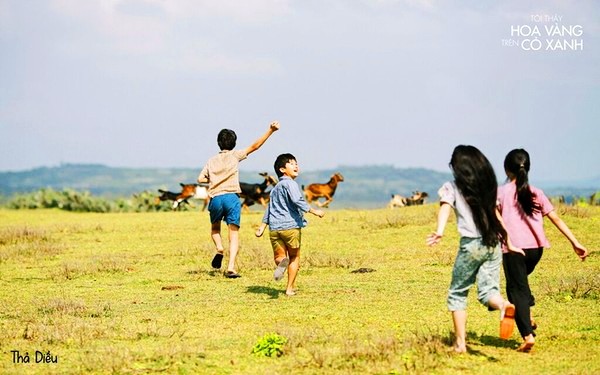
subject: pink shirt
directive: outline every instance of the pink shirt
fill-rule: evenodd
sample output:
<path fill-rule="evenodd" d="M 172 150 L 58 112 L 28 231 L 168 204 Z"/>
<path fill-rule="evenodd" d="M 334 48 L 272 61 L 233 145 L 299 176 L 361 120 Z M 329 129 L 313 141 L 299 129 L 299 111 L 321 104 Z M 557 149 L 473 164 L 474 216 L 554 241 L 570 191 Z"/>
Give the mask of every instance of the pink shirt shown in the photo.
<path fill-rule="evenodd" d="M 516 192 L 516 184 L 512 181 L 499 187 L 497 194 L 497 203 L 500 211 L 508 234 L 513 245 L 523 249 L 529 249 L 543 247 L 549 247 L 549 243 L 545 235 L 543 227 L 543 217 L 550 213 L 554 209 L 551 203 L 542 190 L 536 188 L 530 185 L 530 188 L 535 197 L 534 199 L 540 205 L 540 211 L 534 212 L 532 216 L 527 216 L 523 211 L 517 199 Z M 504 248 L 503 252 L 508 252 Z"/>

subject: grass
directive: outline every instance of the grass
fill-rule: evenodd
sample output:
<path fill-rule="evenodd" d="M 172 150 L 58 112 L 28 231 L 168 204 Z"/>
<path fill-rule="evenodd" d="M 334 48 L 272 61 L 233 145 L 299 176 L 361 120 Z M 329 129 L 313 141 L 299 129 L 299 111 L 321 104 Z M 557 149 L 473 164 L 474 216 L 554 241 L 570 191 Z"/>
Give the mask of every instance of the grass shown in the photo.
<path fill-rule="evenodd" d="M 22 211 L 0 210 L 0 373 L 170 373 L 193 374 L 363 373 L 386 374 L 419 373 L 600 373 L 600 262 L 596 252 L 580 263 L 564 237 L 548 222 L 547 231 L 551 244 L 531 279 L 537 305 L 533 310 L 539 327 L 536 346 L 530 355 L 515 352 L 520 342 L 517 331 L 509 341 L 498 340 L 498 314 L 478 305 L 474 293 L 469 297 L 468 355 L 455 355 L 451 352 L 452 326 L 445 299 L 458 238 L 454 224 L 449 225 L 443 242 L 434 248 L 425 247 L 424 238 L 435 227 L 436 205 L 387 210 L 330 210 L 322 220 L 308 215 L 309 225 L 303 232 L 303 249 L 297 296 L 289 298 L 284 295 L 284 284 L 272 281 L 273 261 L 268 239 L 252 235 L 263 215 L 255 211 L 242 216 L 241 249 L 237 267 L 243 278 L 230 281 L 209 268 L 213 254 L 207 212 L 171 212 L 106 214 L 72 213 L 56 210 Z M 560 208 L 559 213 L 584 245 L 593 250 L 600 248 L 600 207 Z M 272 333 L 283 339 L 280 358 L 252 355 L 253 349 Z M 57 357 L 59 363 L 12 363 L 14 350 L 34 356 L 36 350 Z M 370 268 L 374 272 L 351 272 L 360 268 Z"/>

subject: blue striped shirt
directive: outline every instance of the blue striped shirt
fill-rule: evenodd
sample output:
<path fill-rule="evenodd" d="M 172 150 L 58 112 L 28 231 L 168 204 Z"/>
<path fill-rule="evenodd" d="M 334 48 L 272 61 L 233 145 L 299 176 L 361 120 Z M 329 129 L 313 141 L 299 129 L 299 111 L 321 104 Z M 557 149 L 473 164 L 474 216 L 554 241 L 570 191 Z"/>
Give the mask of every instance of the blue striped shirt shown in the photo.
<path fill-rule="evenodd" d="M 262 222 L 268 224 L 270 230 L 284 230 L 305 227 L 307 223 L 302 214 L 309 211 L 310 207 L 305 200 L 301 191 L 298 185 L 294 180 L 287 176 L 282 176 L 277 184 L 272 190 L 270 194 L 270 201 L 264 214 Z"/>

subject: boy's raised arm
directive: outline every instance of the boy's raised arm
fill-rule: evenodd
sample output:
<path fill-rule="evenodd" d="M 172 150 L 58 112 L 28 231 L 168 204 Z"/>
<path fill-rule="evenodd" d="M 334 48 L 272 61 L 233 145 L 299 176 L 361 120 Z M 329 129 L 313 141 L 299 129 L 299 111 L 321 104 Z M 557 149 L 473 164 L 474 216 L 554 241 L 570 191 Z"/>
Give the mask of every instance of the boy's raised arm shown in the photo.
<path fill-rule="evenodd" d="M 245 149 L 246 156 L 247 155 L 248 155 L 255 151 L 259 149 L 272 134 L 280 128 L 280 125 L 278 121 L 274 121 L 270 124 L 269 128 L 265 134 L 264 134 L 251 145 Z"/>

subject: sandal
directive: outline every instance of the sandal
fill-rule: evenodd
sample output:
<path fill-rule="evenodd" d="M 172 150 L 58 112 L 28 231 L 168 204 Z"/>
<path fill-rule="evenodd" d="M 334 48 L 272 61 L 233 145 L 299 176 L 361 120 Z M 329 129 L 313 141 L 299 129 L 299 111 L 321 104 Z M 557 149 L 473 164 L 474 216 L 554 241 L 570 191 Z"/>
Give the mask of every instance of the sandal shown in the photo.
<path fill-rule="evenodd" d="M 520 346 L 517 350 L 518 352 L 529 353 L 532 349 L 535 343 L 536 342 L 526 341 L 524 343 L 520 345 Z"/>
<path fill-rule="evenodd" d="M 287 268 L 289 264 L 289 258 L 285 257 L 287 258 L 282 259 L 280 263 L 277 266 L 274 272 L 274 281 L 278 281 L 282 279 Z"/>
<path fill-rule="evenodd" d="M 222 253 L 216 253 L 211 263 L 211 266 L 216 269 L 220 269 L 222 265 L 223 255 Z"/>
<path fill-rule="evenodd" d="M 227 278 L 233 279 L 237 278 L 239 278 L 242 276 L 240 275 L 234 271 L 228 271 L 223 275 Z"/>
<path fill-rule="evenodd" d="M 515 306 L 508 302 L 506 302 L 503 309 L 501 313 L 500 334 L 500 338 L 505 339 L 509 339 L 513 332 L 515 323 L 514 316 L 515 318 Z"/>

